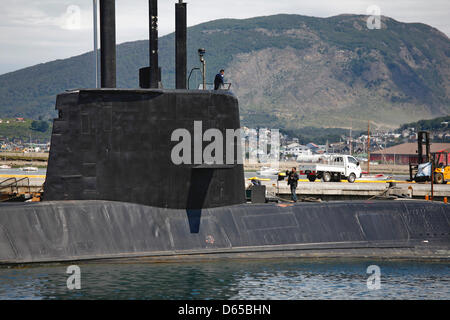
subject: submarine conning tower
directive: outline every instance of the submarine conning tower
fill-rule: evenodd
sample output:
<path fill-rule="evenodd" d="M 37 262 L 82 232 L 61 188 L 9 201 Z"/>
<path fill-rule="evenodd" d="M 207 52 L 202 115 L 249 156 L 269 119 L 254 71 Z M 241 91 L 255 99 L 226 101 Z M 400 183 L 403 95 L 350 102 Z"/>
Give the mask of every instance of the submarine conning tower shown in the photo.
<path fill-rule="evenodd" d="M 44 200 L 105 200 L 127 202 L 165 208 L 182 209 L 202 209 L 245 203 L 244 174 L 239 152 L 240 138 L 237 134 L 224 151 L 217 154 L 213 163 L 198 158 L 212 140 L 203 139 L 203 134 L 210 129 L 217 129 L 225 138 L 229 129 L 236 130 L 240 128 L 238 99 L 228 91 L 186 90 L 186 3 L 176 3 L 177 22 L 176 27 L 176 90 L 161 89 L 161 72 L 158 65 L 157 0 L 149 0 L 150 31 L 149 48 L 150 66 L 140 70 L 141 89 L 116 89 L 115 0 L 100 0 L 101 72 L 102 89 L 82 89 L 65 92 L 57 96 L 56 107 L 59 116 L 54 121 L 46 181 L 44 187 Z M 180 164 L 172 156 L 182 141 L 186 147 L 178 156 L 188 160 Z M 186 139 L 174 139 L 174 132 L 183 132 Z M 232 154 L 230 163 L 230 149 Z"/>

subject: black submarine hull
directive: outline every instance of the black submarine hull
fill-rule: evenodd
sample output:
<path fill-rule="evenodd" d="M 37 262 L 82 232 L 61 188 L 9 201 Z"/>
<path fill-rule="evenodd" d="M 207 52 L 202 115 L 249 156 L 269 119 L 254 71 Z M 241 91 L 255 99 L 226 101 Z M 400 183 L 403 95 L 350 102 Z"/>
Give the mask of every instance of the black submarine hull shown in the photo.
<path fill-rule="evenodd" d="M 0 206 L 0 264 L 54 263 L 59 262 L 118 259 L 146 259 L 152 261 L 184 261 L 193 259 L 202 260 L 229 258 L 327 257 L 364 258 L 450 259 L 450 212 L 448 205 L 418 201 L 400 201 L 305 203 L 290 205 L 267 204 L 257 205 L 239 205 L 199 210 L 187 210 L 159 208 L 136 204 L 107 201 L 84 201 L 55 201 L 25 204 L 5 204 Z"/>

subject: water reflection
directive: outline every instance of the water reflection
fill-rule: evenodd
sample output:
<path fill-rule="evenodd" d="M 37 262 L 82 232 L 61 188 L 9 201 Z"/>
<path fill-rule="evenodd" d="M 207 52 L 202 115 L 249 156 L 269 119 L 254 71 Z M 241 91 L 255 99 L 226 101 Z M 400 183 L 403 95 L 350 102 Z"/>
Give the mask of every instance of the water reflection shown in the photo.
<path fill-rule="evenodd" d="M 0 269 L 0 299 L 297 299 L 450 299 L 449 265 L 444 263 L 343 261 L 329 260 L 285 260 L 283 261 L 222 261 L 203 263 L 173 264 L 81 264 L 82 289 L 77 291 L 69 291 L 66 286 L 67 277 L 65 265 L 47 266 L 24 268 Z M 381 267 L 381 290 L 369 291 L 366 284 L 368 276 L 367 267 L 373 263 Z"/>

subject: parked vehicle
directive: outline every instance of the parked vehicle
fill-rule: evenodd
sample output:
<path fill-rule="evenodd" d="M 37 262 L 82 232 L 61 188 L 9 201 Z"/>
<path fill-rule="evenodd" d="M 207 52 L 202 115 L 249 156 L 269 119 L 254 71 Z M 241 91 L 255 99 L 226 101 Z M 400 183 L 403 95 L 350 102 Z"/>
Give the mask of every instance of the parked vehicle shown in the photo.
<path fill-rule="evenodd" d="M 263 167 L 255 173 L 257 173 L 257 175 L 264 176 L 270 176 L 277 175 L 279 171 L 280 170 L 278 170 L 274 168 L 267 167 Z"/>
<path fill-rule="evenodd" d="M 356 178 L 360 178 L 362 174 L 360 164 L 354 157 L 347 155 L 331 155 L 328 160 L 321 160 L 325 163 L 304 164 L 299 166 L 299 170 L 300 174 L 307 175 L 309 181 L 313 182 L 317 179 L 321 179 L 325 182 L 339 182 L 343 179 L 347 179 L 351 183 L 355 182 Z"/>

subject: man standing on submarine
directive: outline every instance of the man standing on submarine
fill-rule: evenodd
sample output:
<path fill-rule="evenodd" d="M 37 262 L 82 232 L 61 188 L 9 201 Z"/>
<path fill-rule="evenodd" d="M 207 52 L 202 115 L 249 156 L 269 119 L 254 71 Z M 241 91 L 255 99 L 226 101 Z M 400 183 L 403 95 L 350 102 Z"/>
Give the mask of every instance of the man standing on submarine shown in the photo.
<path fill-rule="evenodd" d="M 224 71 L 223 69 L 215 76 L 214 85 L 214 90 L 218 90 L 222 88 L 223 88 L 224 84 Z"/>
<path fill-rule="evenodd" d="M 293 167 L 291 172 L 287 171 L 286 174 L 288 177 L 288 185 L 290 185 L 291 193 L 291 197 L 293 202 L 297 202 L 296 189 L 298 185 L 299 176 L 297 172 L 295 167 Z"/>

